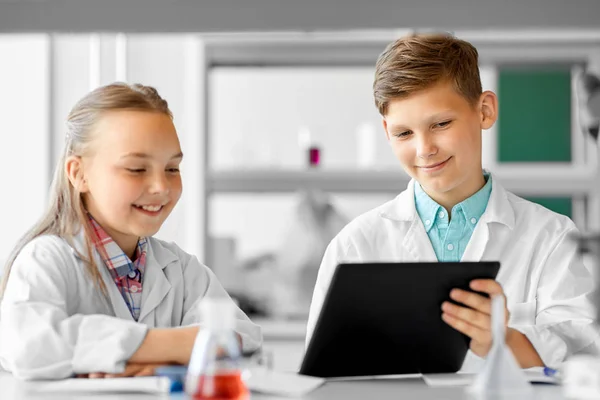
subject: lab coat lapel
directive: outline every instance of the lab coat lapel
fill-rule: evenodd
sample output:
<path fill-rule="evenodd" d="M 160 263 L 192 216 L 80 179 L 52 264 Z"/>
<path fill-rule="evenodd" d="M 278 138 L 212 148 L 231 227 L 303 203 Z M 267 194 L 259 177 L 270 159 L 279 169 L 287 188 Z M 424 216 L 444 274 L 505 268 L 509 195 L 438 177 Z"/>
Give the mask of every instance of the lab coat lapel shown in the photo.
<path fill-rule="evenodd" d="M 464 252 L 461 261 L 466 262 L 476 262 L 481 261 L 482 258 L 489 240 L 489 229 L 487 221 L 483 218 L 482 218 L 475 228 Z"/>
<path fill-rule="evenodd" d="M 466 248 L 461 261 L 466 261 L 476 262 L 486 259 L 485 253 L 491 234 L 491 229 L 496 229 L 502 225 L 506 226 L 510 230 L 514 229 L 515 221 L 515 214 L 511 204 L 508 198 L 508 194 L 502 186 L 498 183 L 496 178 L 492 175 L 492 189 L 488 203 L 485 211 L 476 227 Z M 488 254 L 488 257 L 493 255 Z"/>
<path fill-rule="evenodd" d="M 108 300 L 103 296 L 101 296 L 111 303 L 110 304 L 116 317 L 128 320 L 134 321 L 130 311 L 122 295 L 117 287 L 111 274 L 107 268 L 99 253 L 94 248 L 93 255 L 95 264 L 103 280 L 108 296 Z M 80 229 L 79 233 L 74 236 L 73 241 L 74 253 L 77 258 L 81 259 L 79 255 L 87 256 L 87 252 L 85 246 L 85 237 L 82 229 Z"/>
<path fill-rule="evenodd" d="M 407 259 L 408 262 L 411 258 L 415 261 L 426 261 L 433 262 L 437 261 L 437 257 L 426 231 L 416 210 L 414 195 L 414 180 L 410 180 L 406 190 L 399 194 L 394 200 L 384 207 L 382 207 L 380 214 L 382 218 L 390 219 L 402 225 L 405 230 L 402 241 L 399 245 L 403 247 L 405 251 L 401 253 L 408 255 L 408 257 L 401 256 L 401 260 Z"/>
<path fill-rule="evenodd" d="M 165 249 L 152 238 L 149 237 L 146 264 L 143 280 L 142 305 L 139 318 L 139 322 L 143 322 L 153 326 L 154 322 L 153 316 L 156 309 L 167 295 L 171 289 L 171 285 L 164 272 L 164 268 L 169 264 L 176 261 L 177 257 L 171 252 Z"/>
<path fill-rule="evenodd" d="M 134 321 L 133 317 L 131 313 L 109 270 L 108 270 L 98 253 L 96 251 L 95 255 L 96 265 L 100 266 L 100 272 L 108 293 L 111 304 L 116 317 L 128 320 Z"/>
<path fill-rule="evenodd" d="M 434 250 L 428 235 L 417 213 L 416 216 L 413 220 L 405 236 L 402 245 L 406 248 L 407 252 L 411 254 L 415 261 L 430 262 L 437 262 L 437 257 Z"/>

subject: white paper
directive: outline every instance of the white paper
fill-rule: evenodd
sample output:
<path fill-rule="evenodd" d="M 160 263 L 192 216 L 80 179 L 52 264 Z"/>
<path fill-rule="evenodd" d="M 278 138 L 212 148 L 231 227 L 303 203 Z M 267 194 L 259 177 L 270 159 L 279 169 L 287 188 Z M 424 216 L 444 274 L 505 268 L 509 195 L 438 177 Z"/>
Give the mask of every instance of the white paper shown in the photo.
<path fill-rule="evenodd" d="M 49 393 L 74 393 L 72 392 L 84 393 L 169 393 L 171 383 L 169 379 L 165 377 L 131 377 L 127 378 L 100 378 L 96 379 L 80 378 L 76 378 L 52 381 L 32 381 L 27 384 L 27 389 L 31 391 Z"/>
<path fill-rule="evenodd" d="M 475 378 L 476 374 L 464 373 L 441 373 L 437 374 L 427 374 L 422 376 L 427 385 L 431 387 L 456 386 L 466 386 L 472 384 Z"/>
<path fill-rule="evenodd" d="M 373 380 L 398 379 L 406 379 L 421 378 L 423 374 L 418 373 L 414 374 L 408 374 L 386 375 L 359 376 L 341 377 L 326 378 L 327 382 L 338 381 L 350 381 Z"/>
<path fill-rule="evenodd" d="M 292 397 L 298 397 L 310 392 L 323 384 L 325 380 L 321 378 L 306 376 L 293 373 L 279 372 L 259 367 L 253 367 L 248 370 L 249 374 L 245 381 L 249 389 L 254 392 Z"/>
<path fill-rule="evenodd" d="M 439 374 L 427 374 L 422 376 L 427 385 L 433 387 L 456 386 L 467 386 L 473 383 L 477 374 L 465 373 L 443 373 Z M 554 377 L 548 377 L 543 372 L 543 368 L 539 367 L 524 370 L 527 380 L 531 383 L 541 383 L 558 384 L 560 383 L 558 379 Z"/>

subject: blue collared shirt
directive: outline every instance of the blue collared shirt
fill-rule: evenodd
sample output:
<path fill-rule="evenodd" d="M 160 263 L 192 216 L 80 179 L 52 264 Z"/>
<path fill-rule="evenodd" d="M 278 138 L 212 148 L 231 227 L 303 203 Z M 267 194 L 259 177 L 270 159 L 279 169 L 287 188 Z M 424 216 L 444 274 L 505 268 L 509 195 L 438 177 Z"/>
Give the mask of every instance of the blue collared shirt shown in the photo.
<path fill-rule="evenodd" d="M 491 174 L 484 173 L 486 183 L 483 188 L 468 198 L 454 206 L 451 211 L 451 220 L 449 221 L 448 214 L 444 208 L 433 200 L 424 192 L 419 183 L 415 181 L 415 203 L 417 211 L 428 235 L 438 260 L 442 262 L 456 262 L 460 261 L 473 232 L 488 204 L 492 188 Z"/>

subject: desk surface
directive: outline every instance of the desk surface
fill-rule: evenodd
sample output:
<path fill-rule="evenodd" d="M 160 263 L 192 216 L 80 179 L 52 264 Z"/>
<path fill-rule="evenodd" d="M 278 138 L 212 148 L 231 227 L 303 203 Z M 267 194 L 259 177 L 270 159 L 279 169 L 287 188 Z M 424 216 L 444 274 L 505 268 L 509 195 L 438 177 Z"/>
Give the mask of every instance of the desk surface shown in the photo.
<path fill-rule="evenodd" d="M 426 400 L 441 399 L 449 400 L 460 399 L 474 399 L 465 392 L 463 387 L 444 387 L 430 388 L 419 378 L 405 379 L 369 380 L 336 382 L 330 382 L 301 398 L 308 400 L 343 399 L 347 400 L 376 398 L 379 400 L 392 399 L 396 400 L 401 398 Z M 8 374 L 0 372 L 0 397 L 4 400 L 54 399 L 59 400 L 81 399 L 82 394 L 55 394 L 27 393 L 27 382 L 18 381 Z M 559 386 L 543 385 L 534 385 L 535 400 L 561 400 L 565 399 Z M 150 398 L 147 394 L 111 394 L 109 395 L 95 395 L 93 400 L 114 400 L 121 399 L 125 400 L 144 399 Z M 153 399 L 184 399 L 185 395 L 179 394 L 168 396 L 152 396 Z M 276 397 L 252 394 L 252 400 L 263 400 L 276 399 Z"/>

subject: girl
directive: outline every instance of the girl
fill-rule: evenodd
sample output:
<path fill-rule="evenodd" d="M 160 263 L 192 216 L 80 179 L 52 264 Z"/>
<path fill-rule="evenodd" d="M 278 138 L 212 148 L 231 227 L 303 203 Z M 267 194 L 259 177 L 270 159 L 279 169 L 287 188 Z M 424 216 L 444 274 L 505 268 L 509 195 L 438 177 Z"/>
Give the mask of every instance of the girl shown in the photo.
<path fill-rule="evenodd" d="M 179 166 L 183 156 L 167 102 L 151 87 L 118 83 L 96 89 L 78 102 L 68 116 L 65 150 L 54 175 L 50 205 L 39 223 L 30 230 L 16 247 L 6 266 L 0 293 L 0 364 L 16 376 L 25 379 L 67 378 L 75 374 L 93 377 L 148 374 L 156 364 L 187 364 L 198 329 L 203 329 L 197 305 L 205 297 L 228 296 L 211 271 L 176 245 L 153 238 L 180 198 L 182 187 Z M 238 308 L 236 329 L 245 350 L 254 350 L 262 344 L 261 330 Z"/>

